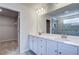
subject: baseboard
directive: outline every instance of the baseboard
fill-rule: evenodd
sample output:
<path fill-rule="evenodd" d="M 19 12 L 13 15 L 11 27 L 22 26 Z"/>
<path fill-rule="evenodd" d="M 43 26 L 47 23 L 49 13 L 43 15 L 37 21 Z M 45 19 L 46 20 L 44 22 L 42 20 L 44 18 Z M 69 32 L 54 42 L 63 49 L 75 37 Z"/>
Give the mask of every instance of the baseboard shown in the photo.
<path fill-rule="evenodd" d="M 0 42 L 4 42 L 16 40 L 17 39 L 10 39 L 12 40 L 8 39 L 6 40 L 0 40 Z"/>

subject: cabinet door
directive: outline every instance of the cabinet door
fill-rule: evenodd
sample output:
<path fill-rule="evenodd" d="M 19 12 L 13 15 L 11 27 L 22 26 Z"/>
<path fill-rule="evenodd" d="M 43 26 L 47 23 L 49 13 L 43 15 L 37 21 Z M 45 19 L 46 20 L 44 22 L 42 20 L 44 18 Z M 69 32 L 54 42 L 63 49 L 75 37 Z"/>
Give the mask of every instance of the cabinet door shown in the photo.
<path fill-rule="evenodd" d="M 58 53 L 57 48 L 57 42 L 56 41 L 48 40 L 47 41 L 47 55 L 57 55 L 57 51 Z"/>
<path fill-rule="evenodd" d="M 40 38 L 38 40 L 38 55 L 46 55 L 46 39 Z"/>
<path fill-rule="evenodd" d="M 32 46 L 33 44 L 33 50 L 32 51 L 37 54 L 38 50 L 37 52 L 37 41 L 38 43 L 37 38 L 34 38 L 33 42 Z"/>
<path fill-rule="evenodd" d="M 33 36 L 32 37 L 31 36 L 29 40 L 30 44 L 29 42 L 30 47 L 30 51 L 31 50 L 35 53 L 37 54 L 37 38 Z"/>
<path fill-rule="evenodd" d="M 29 50 L 33 50 L 33 36 L 30 36 L 28 37 L 29 41 Z"/>
<path fill-rule="evenodd" d="M 77 50 L 79 56 L 79 46 L 78 48 L 78 52 Z"/>
<path fill-rule="evenodd" d="M 70 45 L 62 43 L 58 43 L 58 52 L 59 50 L 58 54 L 65 55 L 77 55 L 77 47 L 75 46 Z"/>

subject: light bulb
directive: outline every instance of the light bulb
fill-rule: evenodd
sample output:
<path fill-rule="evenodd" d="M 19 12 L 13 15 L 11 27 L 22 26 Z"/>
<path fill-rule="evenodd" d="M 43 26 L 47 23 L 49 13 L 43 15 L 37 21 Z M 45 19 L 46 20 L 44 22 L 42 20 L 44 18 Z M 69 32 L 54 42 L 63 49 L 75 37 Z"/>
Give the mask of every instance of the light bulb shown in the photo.
<path fill-rule="evenodd" d="M 45 9 L 41 8 L 42 11 Z"/>

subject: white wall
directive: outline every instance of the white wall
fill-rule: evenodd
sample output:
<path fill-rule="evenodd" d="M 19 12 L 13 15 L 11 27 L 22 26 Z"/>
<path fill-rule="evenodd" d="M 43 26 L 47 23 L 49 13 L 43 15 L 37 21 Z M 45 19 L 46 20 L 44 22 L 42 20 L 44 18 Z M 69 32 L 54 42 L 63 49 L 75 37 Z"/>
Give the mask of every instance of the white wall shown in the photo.
<path fill-rule="evenodd" d="M 14 4 L 10 3 L 11 4 L 7 3 L 1 3 L 0 6 L 6 8 L 7 8 L 21 12 L 20 13 L 20 52 L 22 53 L 27 50 L 28 50 L 28 47 L 27 42 L 28 44 L 27 36 L 29 32 L 29 28 L 30 22 L 29 23 L 30 19 L 29 16 L 30 18 L 30 12 L 29 14 L 30 11 L 28 6 L 23 6 L 19 4 L 13 3 Z"/>

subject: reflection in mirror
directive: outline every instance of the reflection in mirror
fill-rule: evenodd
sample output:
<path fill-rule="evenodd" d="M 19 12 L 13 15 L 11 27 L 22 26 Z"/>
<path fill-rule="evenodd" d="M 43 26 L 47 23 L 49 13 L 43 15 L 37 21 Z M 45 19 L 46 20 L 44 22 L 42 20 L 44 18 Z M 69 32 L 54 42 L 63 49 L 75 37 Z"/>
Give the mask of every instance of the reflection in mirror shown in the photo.
<path fill-rule="evenodd" d="M 79 14 L 73 14 L 75 15 L 71 15 L 62 17 L 57 17 L 56 19 L 52 19 L 52 33 L 57 34 L 63 34 L 70 35 L 79 36 Z"/>

